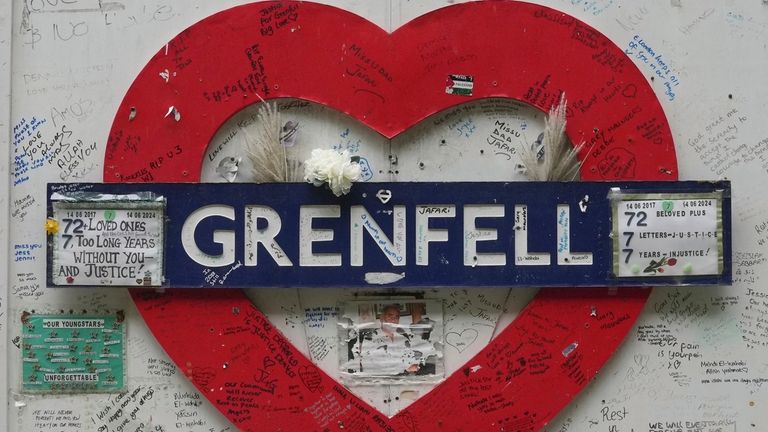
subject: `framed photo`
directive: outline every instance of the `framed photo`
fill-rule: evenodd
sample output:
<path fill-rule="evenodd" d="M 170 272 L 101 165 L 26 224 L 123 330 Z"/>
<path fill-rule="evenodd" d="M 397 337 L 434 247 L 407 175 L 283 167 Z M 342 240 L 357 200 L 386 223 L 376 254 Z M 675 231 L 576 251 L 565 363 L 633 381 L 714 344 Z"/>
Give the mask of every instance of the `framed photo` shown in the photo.
<path fill-rule="evenodd" d="M 363 302 L 350 302 L 342 304 L 340 308 L 339 331 L 339 345 L 340 373 L 345 382 L 359 382 L 384 380 L 401 381 L 438 381 L 444 376 L 443 353 L 443 311 L 441 302 L 432 300 L 378 300 Z"/>

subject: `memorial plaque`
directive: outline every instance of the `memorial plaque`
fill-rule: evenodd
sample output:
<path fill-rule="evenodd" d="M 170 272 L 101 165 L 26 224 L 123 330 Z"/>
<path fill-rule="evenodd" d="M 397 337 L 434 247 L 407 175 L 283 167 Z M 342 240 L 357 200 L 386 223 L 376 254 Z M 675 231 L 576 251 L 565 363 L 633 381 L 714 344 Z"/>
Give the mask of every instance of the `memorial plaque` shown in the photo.
<path fill-rule="evenodd" d="M 614 235 L 614 271 L 620 277 L 644 277 L 721 275 L 724 266 L 723 249 L 722 192 L 709 193 L 627 194 L 616 194 L 613 201 Z"/>
<path fill-rule="evenodd" d="M 55 193 L 51 198 L 52 214 L 48 222 L 51 244 L 50 282 L 54 285 L 93 286 L 160 286 L 163 282 L 164 257 L 163 253 L 165 224 L 164 215 L 165 199 L 150 194 L 140 195 L 76 194 L 70 197 Z"/>
<path fill-rule="evenodd" d="M 22 314 L 22 358 L 23 368 L 22 387 L 25 392 L 60 393 L 114 391 L 122 390 L 124 383 L 124 351 L 125 347 L 124 316 L 122 312 L 116 314 L 104 315 Z"/>

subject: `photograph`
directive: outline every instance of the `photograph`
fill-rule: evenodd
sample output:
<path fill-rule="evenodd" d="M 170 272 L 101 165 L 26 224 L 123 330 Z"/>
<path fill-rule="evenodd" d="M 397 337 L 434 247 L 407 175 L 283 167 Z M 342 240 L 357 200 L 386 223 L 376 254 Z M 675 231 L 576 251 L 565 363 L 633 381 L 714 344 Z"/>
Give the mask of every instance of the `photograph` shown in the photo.
<path fill-rule="evenodd" d="M 351 302 L 343 304 L 340 309 L 343 313 L 339 321 L 339 346 L 340 372 L 343 377 L 353 381 L 369 379 L 428 381 L 438 380 L 444 375 L 442 346 L 443 342 L 443 328 L 442 305 L 437 301 L 419 300 L 415 301 Z"/>

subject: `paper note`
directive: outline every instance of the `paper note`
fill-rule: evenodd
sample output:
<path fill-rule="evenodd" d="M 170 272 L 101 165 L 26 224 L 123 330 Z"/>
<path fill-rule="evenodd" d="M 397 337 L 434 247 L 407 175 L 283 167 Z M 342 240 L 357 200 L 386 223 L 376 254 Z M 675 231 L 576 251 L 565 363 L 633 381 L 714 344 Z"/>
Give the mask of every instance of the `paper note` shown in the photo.
<path fill-rule="evenodd" d="M 614 269 L 618 277 L 643 277 L 717 275 L 722 273 L 723 263 L 723 236 L 720 192 L 702 194 L 666 194 L 624 195 L 614 200 Z"/>
<path fill-rule="evenodd" d="M 53 216 L 49 223 L 53 225 L 53 241 L 51 277 L 54 285 L 94 286 L 160 286 L 163 281 L 163 259 L 164 213 L 162 205 L 157 202 L 119 202 L 81 201 L 77 202 L 54 202 L 53 207 Z"/>

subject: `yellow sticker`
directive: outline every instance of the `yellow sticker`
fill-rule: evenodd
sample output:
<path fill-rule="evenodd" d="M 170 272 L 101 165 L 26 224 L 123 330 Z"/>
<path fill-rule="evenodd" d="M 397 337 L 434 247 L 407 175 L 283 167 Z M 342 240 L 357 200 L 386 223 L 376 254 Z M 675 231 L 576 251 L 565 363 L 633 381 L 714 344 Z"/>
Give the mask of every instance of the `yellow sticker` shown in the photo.
<path fill-rule="evenodd" d="M 59 229 L 59 223 L 57 220 L 48 218 L 46 221 L 45 226 L 46 233 L 49 235 L 54 235 L 58 233 Z"/>

